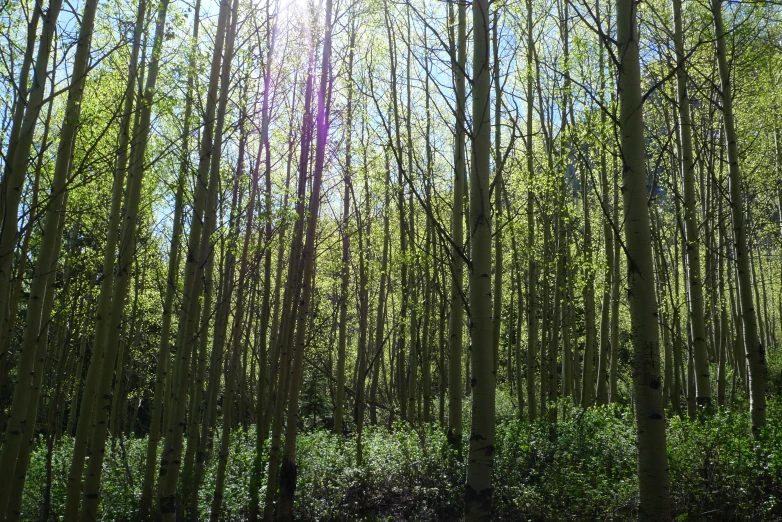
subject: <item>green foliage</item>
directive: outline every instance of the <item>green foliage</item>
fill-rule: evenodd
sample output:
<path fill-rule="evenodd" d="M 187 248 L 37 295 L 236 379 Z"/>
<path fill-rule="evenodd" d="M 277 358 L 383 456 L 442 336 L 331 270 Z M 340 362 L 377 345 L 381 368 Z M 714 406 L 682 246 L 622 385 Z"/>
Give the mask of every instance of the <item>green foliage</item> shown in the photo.
<path fill-rule="evenodd" d="M 545 421 L 505 420 L 497 425 L 494 510 L 496 520 L 625 520 L 633 518 L 637 499 L 634 420 L 630 407 L 610 406 L 580 410 L 562 401 L 558 404 L 560 420 L 553 429 Z M 355 438 L 342 438 L 322 429 L 301 435 L 298 440 L 298 486 L 296 492 L 296 515 L 303 520 L 458 520 L 465 474 L 442 430 L 433 424 L 416 430 L 401 422 L 392 428 L 370 427 L 363 434 L 364 462 L 357 464 Z M 694 422 L 676 417 L 669 419 L 668 438 L 674 512 L 680 520 L 775 520 L 782 516 L 782 407 L 773 399 L 768 406 L 768 425 L 759 444 L 750 440 L 747 407 L 717 411 L 713 417 Z M 114 520 L 133 520 L 137 510 L 146 440 L 131 438 L 109 447 L 104 470 L 102 511 Z M 246 519 L 255 435 L 254 428 L 236 431 L 232 437 L 222 521 Z M 24 520 L 36 520 L 43 501 L 46 472 L 46 446 L 40 443 L 33 454 L 23 504 Z M 72 441 L 66 438 L 52 451 L 52 514 L 62 514 Z M 216 475 L 216 459 L 209 459 L 199 499 L 199 519 L 207 519 Z M 262 484 L 260 498 L 266 495 Z"/>
<path fill-rule="evenodd" d="M 743 408 L 740 414 L 726 410 L 719 411 L 712 417 L 695 423 L 677 418 L 671 419 L 668 438 L 671 473 L 673 502 L 684 512 L 688 511 L 693 516 L 737 520 L 761 520 L 776 519 L 782 515 L 782 506 L 778 505 L 782 497 L 782 442 L 779 429 L 782 412 L 778 403 L 772 399 L 768 402 L 768 423 L 760 443 L 754 444 L 747 438 L 749 427 L 748 408 Z"/>
<path fill-rule="evenodd" d="M 572 518 L 583 519 L 618 520 L 628 518 L 632 512 L 637 492 L 637 480 L 635 474 L 635 439 L 632 413 L 629 409 L 612 406 L 581 410 L 559 403 L 568 419 L 551 428 L 547 422 L 511 421 L 500 424 L 497 430 L 497 449 L 496 474 L 503 479 L 497 483 L 495 500 L 498 513 L 506 520 L 551 520 Z"/>

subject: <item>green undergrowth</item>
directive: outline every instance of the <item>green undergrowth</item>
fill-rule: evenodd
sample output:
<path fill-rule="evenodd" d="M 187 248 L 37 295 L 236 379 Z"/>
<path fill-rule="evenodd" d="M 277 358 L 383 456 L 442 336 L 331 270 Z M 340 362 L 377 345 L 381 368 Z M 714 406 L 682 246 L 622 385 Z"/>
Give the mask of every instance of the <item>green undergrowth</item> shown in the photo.
<path fill-rule="evenodd" d="M 632 413 L 628 407 L 614 406 L 580 410 L 561 404 L 555 430 L 546 423 L 504 419 L 497 424 L 495 475 L 495 519 L 500 520 L 625 520 L 633 518 L 638 495 L 635 462 L 635 440 Z M 301 434 L 298 443 L 298 484 L 295 509 L 300 520 L 458 520 L 464 472 L 440 427 L 432 425 L 417 429 L 399 423 L 392 428 L 367 428 L 363 434 L 364 462 L 357 464 L 355 437 L 342 438 L 322 430 Z M 782 520 L 782 408 L 776 401 L 768 402 L 768 425 L 758 443 L 751 441 L 746 408 L 718 411 L 710 418 L 695 422 L 675 417 L 669 419 L 668 440 L 673 507 L 678 520 Z M 146 438 L 117 441 L 106 452 L 102 498 L 104 520 L 135 520 L 142 479 Z M 254 446 L 254 428 L 233 435 L 224 503 L 224 520 L 245 520 Z M 46 450 L 42 444 L 33 453 L 24 500 L 24 520 L 37 520 L 44 497 Z M 52 454 L 52 514 L 62 514 L 72 440 L 64 439 Z M 216 473 L 215 459 L 210 460 L 200 495 L 200 519 L 207 519 Z M 467 435 L 462 448 L 466 455 Z"/>

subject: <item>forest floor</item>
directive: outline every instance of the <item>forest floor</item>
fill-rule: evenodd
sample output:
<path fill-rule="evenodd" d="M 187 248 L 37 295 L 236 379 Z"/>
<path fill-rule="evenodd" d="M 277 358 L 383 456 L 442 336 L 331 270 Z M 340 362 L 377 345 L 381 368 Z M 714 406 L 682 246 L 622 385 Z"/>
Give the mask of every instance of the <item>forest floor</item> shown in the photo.
<path fill-rule="evenodd" d="M 494 502 L 496 520 L 625 520 L 633 518 L 638 494 L 635 457 L 635 433 L 632 412 L 628 405 L 614 405 L 583 410 L 560 401 L 558 422 L 553 429 L 544 421 L 515 420 L 509 393 L 498 392 Z M 356 463 L 355 437 L 339 437 L 322 428 L 311 429 L 299 436 L 296 511 L 300 520 L 458 520 L 464 475 L 442 428 L 434 424 L 415 429 L 408 424 L 398 423 L 391 427 L 369 427 L 364 431 L 364 463 Z M 782 373 L 769 379 L 768 424 L 759 441 L 751 440 L 747 404 L 742 398 L 708 418 L 695 421 L 669 413 L 667 434 L 673 508 L 677 520 L 782 520 L 782 403 L 779 399 Z M 103 520 L 136 521 L 146 445 L 145 437 L 128 437 L 111 443 L 105 463 L 102 497 Z M 223 511 L 226 520 L 243 520 L 246 512 L 254 450 L 254 426 L 234 431 Z M 46 478 L 46 445 L 39 444 L 32 456 L 23 506 L 25 520 L 35 520 L 43 500 Z M 62 513 L 73 439 L 65 438 L 52 451 L 52 514 Z M 210 460 L 200 495 L 201 519 L 207 519 L 216 473 L 215 459 Z"/>

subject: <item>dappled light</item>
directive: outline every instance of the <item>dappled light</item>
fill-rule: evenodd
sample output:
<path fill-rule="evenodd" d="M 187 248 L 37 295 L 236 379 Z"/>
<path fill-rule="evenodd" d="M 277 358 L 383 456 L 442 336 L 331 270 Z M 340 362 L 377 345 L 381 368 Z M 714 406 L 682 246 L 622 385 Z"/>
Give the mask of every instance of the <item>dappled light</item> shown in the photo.
<path fill-rule="evenodd" d="M 81 521 L 508 520 L 782 520 L 782 53 L 782 6 L 773 2 L 586 0 L 78 0 L 10 0 L 0 13 L 0 521 Z"/>

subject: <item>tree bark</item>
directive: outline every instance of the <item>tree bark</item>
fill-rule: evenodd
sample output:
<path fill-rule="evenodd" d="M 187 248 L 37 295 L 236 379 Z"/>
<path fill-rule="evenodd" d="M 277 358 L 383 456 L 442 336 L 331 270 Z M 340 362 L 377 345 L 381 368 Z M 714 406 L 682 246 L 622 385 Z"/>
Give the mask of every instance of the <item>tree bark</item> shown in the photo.
<path fill-rule="evenodd" d="M 51 185 L 51 196 L 45 215 L 43 232 L 30 291 L 24 331 L 21 344 L 17 372 L 18 378 L 11 403 L 4 442 L 0 458 L 0 470 L 14 470 L 26 423 L 35 421 L 27 418 L 35 375 L 35 362 L 38 340 L 42 326 L 47 325 L 50 317 L 44 315 L 43 309 L 48 283 L 48 275 L 51 264 L 59 255 L 60 243 L 57 238 L 61 234 L 60 215 L 67 210 L 67 184 L 72 162 L 73 150 L 79 125 L 86 73 L 89 62 L 93 28 L 98 0 L 92 0 L 85 4 L 79 32 L 79 38 L 73 64 L 72 79 L 63 121 Z M 48 53 L 39 52 L 28 109 L 20 136 L 19 145 L 15 151 L 13 173 L 9 174 L 9 199 L 17 199 L 6 204 L 5 212 L 16 216 L 36 120 L 28 121 L 27 115 L 34 115 L 36 119 L 41 105 Z M 40 48 L 51 44 L 50 24 L 56 24 L 61 2 L 55 2 L 44 20 L 44 33 L 50 37 L 48 41 L 41 39 Z M 5 513 L 8 505 L 11 483 L 5 483 L 0 489 L 0 513 Z M 12 229 L 4 230 L 2 241 L 13 236 L 10 248 L 16 243 L 16 228 L 15 223 Z M 0 266 L 0 272 L 8 273 L 4 266 Z M 16 175 L 22 176 L 20 182 L 16 183 Z"/>
<path fill-rule="evenodd" d="M 460 459 L 462 450 L 462 380 L 463 323 L 464 311 L 463 305 L 464 293 L 463 287 L 464 229 L 464 192 L 466 177 L 465 152 L 464 147 L 466 108 L 465 84 L 466 76 L 466 5 L 462 2 L 458 2 L 458 23 L 449 3 L 451 26 L 458 26 L 456 38 L 452 38 L 456 51 L 452 51 L 452 69 L 455 83 L 456 111 L 454 154 L 453 201 L 453 213 L 451 223 L 452 246 L 451 251 L 451 274 L 449 332 L 449 357 L 448 378 L 449 388 L 448 427 L 448 439 Z"/>
<path fill-rule="evenodd" d="M 187 85 L 181 142 L 180 160 L 175 199 L 171 242 L 169 247 L 165 297 L 163 303 L 161 331 L 157 357 L 154 392 L 150 405 L 150 427 L 148 437 L 140 506 L 141 513 L 151 514 L 153 503 L 153 491 L 158 447 L 164 412 L 163 409 L 171 355 L 171 346 L 170 333 L 175 293 L 178 287 L 180 260 L 181 262 L 180 246 L 183 227 L 183 209 L 184 189 L 189 166 L 190 121 L 192 113 L 196 51 L 196 44 L 199 32 L 201 0 L 196 0 L 190 51 Z"/>
<path fill-rule="evenodd" d="M 8 318 L 7 310 L 11 289 L 10 283 L 13 256 L 17 238 L 18 210 L 24 186 L 30 154 L 40 113 L 42 108 L 48 67 L 58 20 L 62 5 L 62 0 L 50 0 L 49 7 L 43 15 L 43 23 L 29 93 L 25 93 L 27 82 L 22 71 L 20 87 L 20 103 L 14 115 L 14 124 L 11 133 L 5 161 L 5 165 L 0 194 L 2 206 L 2 228 L 0 228 L 0 348 L 0 385 L 4 381 L 10 366 L 8 345 L 2 337 L 12 335 L 7 329 Z M 6 488 L 0 488 L 0 514 L 4 509 Z M 33 33 L 28 38 L 35 39 L 35 27 L 31 26 L 27 29 Z M 93 4 L 85 4 L 84 14 L 93 8 Z M 79 83 L 82 78 L 74 76 L 75 82 Z M 21 118 L 18 127 L 15 122 Z M 14 453 L 12 446 L 8 449 Z"/>
<path fill-rule="evenodd" d="M 739 166 L 738 141 L 734 119 L 731 79 L 727 61 L 725 30 L 722 15 L 721 0 L 712 0 L 711 4 L 716 42 L 716 52 L 720 76 L 720 93 L 728 155 L 728 170 L 730 182 L 730 200 L 733 228 L 735 236 L 735 254 L 741 317 L 743 323 L 745 352 L 748 369 L 748 378 L 751 420 L 753 437 L 759 438 L 761 430 L 766 423 L 766 401 L 765 394 L 767 369 L 766 364 L 765 349 L 760 340 L 755 306 L 753 302 L 747 232 L 741 186 L 741 174 Z"/>
<path fill-rule="evenodd" d="M 671 521 L 670 491 L 665 426 L 665 412 L 662 405 L 657 307 L 655 294 L 645 165 L 641 83 L 636 4 L 631 0 L 617 0 L 616 9 L 618 54 L 620 58 L 618 87 L 620 104 L 621 148 L 625 221 L 625 240 L 628 265 L 628 297 L 631 319 L 631 337 L 633 348 L 633 385 L 638 454 L 637 461 L 640 499 L 638 521 Z"/>
<path fill-rule="evenodd" d="M 332 0 L 326 0 L 326 12 L 324 26 L 325 35 L 323 48 L 316 125 L 317 132 L 313 181 L 309 203 L 309 216 L 306 239 L 302 253 L 301 301 L 296 305 L 296 332 L 292 373 L 288 409 L 285 445 L 281 469 L 278 519 L 282 522 L 293 521 L 293 503 L 297 477 L 296 452 L 296 440 L 298 425 L 299 395 L 303 369 L 303 358 L 306 345 L 306 321 L 309 314 L 312 295 L 314 291 L 312 284 L 314 272 L 315 242 L 319 212 L 322 179 L 329 128 L 329 121 L 332 26 Z"/>
<path fill-rule="evenodd" d="M 696 203 L 696 194 L 692 137 L 692 127 L 687 89 L 687 78 L 683 40 L 681 0 L 673 0 L 674 30 L 674 43 L 677 61 L 677 92 L 681 146 L 680 168 L 682 173 L 684 189 L 684 205 L 686 240 L 687 270 L 690 302 L 688 310 L 692 328 L 695 371 L 696 401 L 698 407 L 708 410 L 711 406 L 710 375 L 705 323 L 703 285 L 700 262 L 700 242 Z"/>
<path fill-rule="evenodd" d="M 465 518 L 469 521 L 490 520 L 493 491 L 492 476 L 494 457 L 495 413 L 495 378 L 492 348 L 491 240 L 490 197 L 491 171 L 490 166 L 492 126 L 490 104 L 491 77 L 489 61 L 489 0 L 475 0 L 472 5 L 474 45 L 473 52 L 473 163 L 470 181 L 470 244 L 471 250 L 469 271 L 470 285 L 470 331 L 472 372 L 470 380 L 473 397 L 471 431 L 469 442 L 465 496 Z"/>

